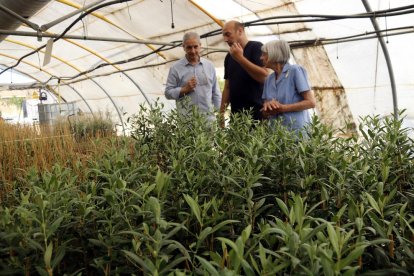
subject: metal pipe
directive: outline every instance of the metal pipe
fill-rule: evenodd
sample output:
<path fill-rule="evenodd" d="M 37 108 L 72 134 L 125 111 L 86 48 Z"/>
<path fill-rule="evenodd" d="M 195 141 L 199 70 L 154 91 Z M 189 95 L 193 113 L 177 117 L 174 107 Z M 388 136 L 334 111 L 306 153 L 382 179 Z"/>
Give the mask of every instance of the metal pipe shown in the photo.
<path fill-rule="evenodd" d="M 29 26 L 33 29 L 37 31 L 39 30 L 39 26 L 36 24 L 32 22 L 21 16 L 13 11 L 9 9 L 3 5 L 0 4 L 0 10 L 4 11 L 6 13 L 15 18 L 23 23 L 27 24 Z"/>
<path fill-rule="evenodd" d="M 42 88 L 45 86 L 41 84 L 40 80 L 36 79 L 38 81 L 37 82 L 30 85 L 28 84 L 18 84 L 10 85 L 8 86 L 8 90 L 21 90 L 35 88 Z M 80 92 L 75 89 L 74 87 L 69 84 L 64 84 L 66 85 L 76 93 L 84 102 L 90 111 L 93 117 L 93 112 L 90 106 L 83 96 L 82 96 Z M 19 73 L 33 79 L 35 79 L 33 77 L 26 73 L 16 69 L 13 69 Z M 58 94 L 54 91 L 51 91 L 56 97 L 57 95 Z M 0 65 L 5 67 L 7 65 L 2 64 Z"/>
<path fill-rule="evenodd" d="M 80 36 L 72 35 L 66 35 L 61 38 L 67 39 L 84 40 L 104 41 L 107 42 L 134 43 L 139 44 L 149 44 L 167 46 L 176 46 L 181 44 L 181 41 L 179 44 L 169 43 L 165 43 L 157 41 L 146 40 L 130 39 L 123 39 L 103 37 Z M 12 35 L 19 36 L 38 37 L 38 33 L 37 32 L 15 31 L 4 30 L 0 30 L 0 35 Z M 41 36 L 44 37 L 56 38 L 60 36 L 61 35 L 56 34 L 42 33 Z"/>
<path fill-rule="evenodd" d="M 225 26 L 224 25 L 224 23 L 220 20 L 214 16 L 205 9 L 198 4 L 192 0 L 189 0 L 189 2 L 199 10 L 205 14 L 215 22 L 215 23 L 221 27 Z"/>
<path fill-rule="evenodd" d="M 389 75 L 392 91 L 393 105 L 394 113 L 394 117 L 397 121 L 398 117 L 398 108 L 397 97 L 396 86 L 393 69 L 392 64 L 386 44 L 383 38 L 380 34 L 380 29 L 376 20 L 374 17 L 370 17 L 370 19 L 375 30 L 383 52 L 386 62 L 388 69 Z M 362 0 L 362 2 L 367 12 L 372 12 L 372 10 L 367 0 Z"/>
<path fill-rule="evenodd" d="M 79 91 L 72 86 L 68 84 L 67 86 L 73 90 L 83 101 L 86 105 L 90 111 L 93 117 L 94 119 L 95 117 L 95 116 L 92 109 L 85 98 L 82 95 Z"/>
<path fill-rule="evenodd" d="M 150 102 L 146 95 L 142 89 L 138 84 L 139 83 L 136 83 L 134 79 L 130 77 L 127 73 L 123 72 L 121 73 L 128 78 L 138 89 L 144 97 L 147 103 L 150 104 Z"/>
<path fill-rule="evenodd" d="M 126 135 L 126 132 L 123 120 L 122 115 L 118 107 L 113 99 L 109 94 L 99 83 L 92 79 L 90 80 L 92 81 L 102 90 L 112 103 L 117 113 L 121 123 L 122 124 L 123 134 Z"/>
<path fill-rule="evenodd" d="M 40 30 L 43 32 L 47 30 L 51 27 L 56 25 L 73 16 L 84 11 L 105 1 L 106 0 L 99 0 L 87 5 L 80 9 L 78 9 L 64 16 L 46 24 L 40 26 Z"/>

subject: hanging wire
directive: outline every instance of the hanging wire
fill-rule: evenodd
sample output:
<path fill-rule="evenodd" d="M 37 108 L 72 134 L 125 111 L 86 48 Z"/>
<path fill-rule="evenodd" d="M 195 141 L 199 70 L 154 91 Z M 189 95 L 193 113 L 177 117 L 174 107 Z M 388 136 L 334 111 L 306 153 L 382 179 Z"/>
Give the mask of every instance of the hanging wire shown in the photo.
<path fill-rule="evenodd" d="M 279 24 L 285 24 L 301 22 L 307 22 L 361 18 L 393 16 L 404 14 L 414 13 L 414 5 L 410 5 L 392 9 L 369 12 L 361 14 L 347 15 L 293 15 L 263 18 L 256 20 L 243 23 L 247 26 L 272 25 L 276 24 L 279 30 Z M 70 80 L 89 73 L 105 66 L 123 64 L 139 60 L 156 53 L 169 50 L 177 47 L 180 45 L 180 41 L 174 41 L 175 45 L 167 47 L 166 45 L 160 47 L 147 53 L 124 60 L 110 63 L 102 63 L 95 67 L 71 77 L 58 77 L 61 79 Z M 357 38 L 362 35 L 356 35 L 348 37 L 329 39 L 318 39 L 318 44 L 327 45 L 325 44 L 339 43 L 365 39 L 370 39 L 375 37 L 367 37 L 365 33 L 366 38 Z M 78 18 L 60 35 L 53 41 L 55 41 L 63 37 L 73 26 L 77 22 L 90 13 L 98 9 L 111 4 L 126 2 L 131 0 L 119 0 L 103 4 L 85 12 L 86 13 Z M 315 40 L 303 40 L 299 41 L 291 41 L 291 47 L 305 47 L 315 44 Z M 387 29 L 386 35 L 389 36 L 388 31 L 392 30 L 405 29 L 410 28 L 410 30 L 393 33 L 390 35 L 395 35 L 412 32 L 412 26 L 391 29 Z M 1 71 L 0 74 L 18 65 L 22 59 L 36 52 L 45 47 L 44 45 L 33 52 L 21 57 L 16 64 Z M 204 38 L 221 34 L 221 29 L 217 29 L 201 35 L 200 37 Z M 278 20 L 291 18 L 296 20 L 287 20 L 275 22 L 269 22 L 267 21 L 276 19 Z M 305 18 L 308 17 L 319 17 L 321 18 L 305 19 L 294 19 L 297 18 Z M 53 75 L 45 84 L 54 79 L 59 78 Z M 172 10 L 172 0 L 171 1 L 171 12 Z M 355 37 L 351 39 L 350 37 Z"/>
<path fill-rule="evenodd" d="M 173 8 L 173 0 L 170 0 L 171 14 L 171 22 L 172 20 L 171 24 L 171 28 L 174 29 L 175 27 L 174 23 Z"/>
<path fill-rule="evenodd" d="M 115 0 L 105 3 L 101 4 L 92 8 L 86 12 L 81 15 L 75 20 L 57 37 L 52 40 L 55 42 L 61 39 L 75 24 L 81 20 L 86 16 L 91 13 L 104 7 L 109 6 L 115 4 L 122 3 L 128 1 L 132 1 L 130 0 Z M 18 61 L 13 65 L 5 69 L 0 72 L 0 75 L 9 70 L 19 65 L 22 60 L 27 57 L 33 55 L 33 54 L 38 52 L 42 49 L 46 47 L 46 44 L 45 44 L 18 59 Z"/>
<path fill-rule="evenodd" d="M 81 19 L 81 20 L 83 32 L 84 36 L 83 36 L 85 40 L 87 36 L 87 29 L 86 25 L 84 21 L 84 19 L 87 20 L 84 18 Z M 86 0 L 84 0 L 83 5 L 82 9 L 83 8 L 85 7 Z M 85 12 L 80 13 L 82 14 Z"/>
<path fill-rule="evenodd" d="M 339 59 L 339 48 L 338 50 L 339 47 L 338 42 L 337 40 L 336 47 L 336 59 Z"/>
<path fill-rule="evenodd" d="M 386 43 L 388 44 L 389 43 L 388 38 L 388 32 L 387 28 L 388 30 L 387 25 L 387 17 L 385 17 L 385 31 Z"/>
<path fill-rule="evenodd" d="M 310 40 L 290 41 L 289 43 L 292 49 L 308 47 L 308 46 L 323 45 L 336 44 L 369 39 L 375 39 L 379 37 L 374 30 L 373 32 L 366 32 L 359 34 L 350 36 L 333 38 L 319 38 L 316 40 Z M 93 72 L 98 69 L 115 64 L 117 65 L 124 64 L 129 62 L 136 61 L 151 55 L 160 51 L 166 51 L 178 47 L 181 41 L 173 41 L 178 45 L 165 48 L 161 47 L 148 53 L 126 60 L 109 63 L 104 63 L 100 64 L 95 67 L 83 72 L 81 72 L 73 76 L 61 76 L 60 78 L 68 81 L 75 80 L 71 82 L 66 82 L 66 84 L 77 83 L 86 79 L 76 79 L 82 76 Z M 119 73 L 147 68 L 164 65 L 174 61 L 175 59 L 164 62 L 133 67 L 127 69 L 108 72 L 108 73 L 89 75 L 88 78 L 92 78 L 106 76 Z M 390 35 L 397 35 L 409 33 L 414 33 L 412 26 L 403 27 L 391 29 L 388 29 L 397 32 Z M 222 52 L 227 52 L 227 50 L 220 51 L 210 49 L 209 53 Z M 45 83 L 49 83 L 52 79 L 59 79 L 55 76 L 51 76 Z M 382 36 L 384 30 L 380 30 L 378 35 Z M 203 38 L 209 37 L 205 34 L 199 37 Z"/>
<path fill-rule="evenodd" d="M 60 110 L 61 99 L 60 88 L 61 80 L 59 77 L 58 82 L 57 90 L 58 92 L 58 98 L 59 108 Z"/>
<path fill-rule="evenodd" d="M 373 94 L 373 98 L 372 103 L 373 101 L 373 105 L 374 113 L 376 110 L 376 99 L 377 89 L 378 73 L 378 69 L 379 53 L 379 49 L 380 43 L 379 39 L 377 39 L 376 50 L 375 64 L 374 77 L 374 85 L 373 90 L 374 88 Z M 378 10 L 380 7 L 380 2 L 378 2 Z"/>
<path fill-rule="evenodd" d="M 87 32 L 85 23 L 83 19 L 81 20 L 82 24 L 83 33 L 84 35 L 83 36 L 85 40 L 87 36 Z"/>
<path fill-rule="evenodd" d="M 132 21 L 132 17 L 130 12 L 130 8 L 128 2 L 126 2 L 128 14 L 130 19 L 130 21 Z"/>
<path fill-rule="evenodd" d="M 387 25 L 387 17 L 385 14 L 385 32 L 386 36 L 385 34 L 386 38 L 386 42 L 388 45 L 389 42 L 388 37 L 388 33 L 387 28 L 388 30 Z M 389 3 L 389 11 L 390 9 L 390 1 Z"/>

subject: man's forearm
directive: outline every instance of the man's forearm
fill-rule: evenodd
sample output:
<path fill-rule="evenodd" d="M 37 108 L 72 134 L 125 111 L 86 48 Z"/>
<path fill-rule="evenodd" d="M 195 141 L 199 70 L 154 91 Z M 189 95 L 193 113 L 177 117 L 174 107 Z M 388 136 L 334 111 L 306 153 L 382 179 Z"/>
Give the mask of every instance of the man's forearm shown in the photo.
<path fill-rule="evenodd" d="M 268 74 L 267 70 L 263 67 L 261 67 L 253 63 L 243 56 L 242 57 L 237 60 L 237 61 L 244 70 L 255 80 L 260 83 L 264 83 L 266 78 Z"/>

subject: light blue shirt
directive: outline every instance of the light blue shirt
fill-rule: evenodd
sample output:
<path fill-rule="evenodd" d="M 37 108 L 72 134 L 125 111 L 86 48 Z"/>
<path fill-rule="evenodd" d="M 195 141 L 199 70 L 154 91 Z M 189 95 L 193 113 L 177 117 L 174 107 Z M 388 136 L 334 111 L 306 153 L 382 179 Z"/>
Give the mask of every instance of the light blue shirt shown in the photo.
<path fill-rule="evenodd" d="M 306 70 L 302 67 L 298 65 L 292 65 L 288 63 L 284 65 L 280 78 L 276 80 L 276 74 L 274 72 L 268 76 L 265 82 L 263 95 L 262 97 L 265 101 L 274 99 L 283 104 L 290 104 L 299 102 L 304 100 L 302 93 L 310 90 L 310 84 L 309 84 Z M 271 119 L 282 119 L 282 123 L 291 130 L 299 130 L 301 129 L 310 122 L 309 112 L 306 110 L 301 111 L 281 113 L 271 117 Z"/>
<path fill-rule="evenodd" d="M 201 58 L 199 63 L 195 65 L 191 65 L 185 57 L 178 61 L 170 68 L 166 84 L 165 95 L 167 99 L 172 99 L 176 100 L 177 109 L 183 114 L 187 114 L 191 110 L 192 106 L 197 106 L 200 112 L 205 113 L 209 121 L 210 120 L 215 120 L 214 111 L 220 109 L 221 99 L 221 93 L 218 84 L 214 65 L 209 61 L 207 59 Z M 180 98 L 180 90 L 194 75 L 197 81 L 197 85 L 193 91 Z"/>

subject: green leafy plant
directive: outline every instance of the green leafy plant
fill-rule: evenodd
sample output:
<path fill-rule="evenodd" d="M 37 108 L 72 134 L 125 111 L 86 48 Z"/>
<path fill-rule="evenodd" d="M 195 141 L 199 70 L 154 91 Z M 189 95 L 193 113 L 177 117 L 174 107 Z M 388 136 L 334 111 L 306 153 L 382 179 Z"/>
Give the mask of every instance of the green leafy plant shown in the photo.
<path fill-rule="evenodd" d="M 131 136 L 94 139 L 91 143 L 81 138 L 83 159 L 58 160 L 55 165 L 44 169 L 24 167 L 7 190 L 7 199 L 0 207 L 0 271 L 5 274 L 78 275 L 245 275 L 355 275 L 390 274 L 409 275 L 414 271 L 413 193 L 414 173 L 412 140 L 401 126 L 401 119 L 369 117 L 361 121 L 360 136 L 343 137 L 314 118 L 305 135 L 291 133 L 279 123 L 253 122 L 246 113 L 232 117 L 230 125 L 222 130 L 195 111 L 184 116 L 174 111 L 165 113 L 161 104 L 155 103 L 151 106 L 141 106 L 139 112 L 127 120 Z M 38 155 L 37 144 L 28 142 L 24 149 Z M 56 146 L 64 142 L 55 141 Z"/>

